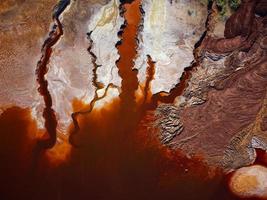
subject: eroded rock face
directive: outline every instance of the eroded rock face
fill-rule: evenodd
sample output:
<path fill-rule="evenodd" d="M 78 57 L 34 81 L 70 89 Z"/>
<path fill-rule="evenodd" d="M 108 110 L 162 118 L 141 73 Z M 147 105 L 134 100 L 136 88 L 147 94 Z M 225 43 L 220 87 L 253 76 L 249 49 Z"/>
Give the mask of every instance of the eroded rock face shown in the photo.
<path fill-rule="evenodd" d="M 213 33 L 216 21 L 214 18 L 216 11 L 214 7 L 208 22 L 208 32 L 201 45 L 197 50 L 196 57 L 197 66 L 192 72 L 187 88 L 184 93 L 183 101 L 177 99 L 176 117 L 183 126 L 183 132 L 182 130 L 166 144 L 174 148 L 182 149 L 189 154 L 202 154 L 208 163 L 223 167 L 226 171 L 234 169 L 253 163 L 256 156 L 254 148 L 260 148 L 266 150 L 267 139 L 266 130 L 264 130 L 264 119 L 267 115 L 266 108 L 267 68 L 267 53 L 264 45 L 267 32 L 265 18 L 261 17 L 255 15 L 255 10 L 256 2 L 244 1 L 239 10 L 229 18 L 226 24 L 226 34 L 229 38 L 218 38 Z M 248 18 L 242 25 L 234 26 L 238 21 L 236 17 L 241 16 L 244 10 L 250 10 Z M 161 115 L 169 104 L 158 108 L 160 119 L 165 119 L 171 116 Z M 166 128 L 161 128 L 161 137 L 164 136 Z M 169 129 L 176 124 L 169 124 Z M 243 27 L 245 29 L 251 31 L 242 31 Z"/>
<path fill-rule="evenodd" d="M 234 13 L 229 19 L 226 24 L 225 33 L 224 31 L 225 38 L 232 38 L 238 36 L 244 36 L 249 35 L 251 31 L 252 31 L 255 12 L 255 8 L 257 4 L 258 0 L 245 0 L 247 1 L 243 1 L 243 2 L 238 10 L 238 12 Z"/>

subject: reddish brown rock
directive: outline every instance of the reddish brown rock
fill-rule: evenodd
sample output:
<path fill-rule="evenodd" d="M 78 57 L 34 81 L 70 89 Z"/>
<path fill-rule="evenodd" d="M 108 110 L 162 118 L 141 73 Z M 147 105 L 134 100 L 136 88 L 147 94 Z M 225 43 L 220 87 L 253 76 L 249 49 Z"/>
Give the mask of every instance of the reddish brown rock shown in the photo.
<path fill-rule="evenodd" d="M 225 26 L 225 30 L 224 34 L 226 38 L 231 38 L 235 37 L 239 35 L 246 36 L 250 34 L 252 30 L 252 27 L 254 18 L 255 8 L 258 2 L 258 0 L 244 0 L 239 8 L 236 13 L 233 14 L 227 21 Z"/>
<path fill-rule="evenodd" d="M 171 138 L 165 144 L 175 149 L 181 149 L 188 155 L 200 154 L 204 156 L 207 162 L 221 167 L 227 171 L 253 163 L 256 157 L 255 148 L 267 149 L 267 135 L 265 129 L 265 118 L 267 114 L 266 108 L 267 68 L 267 53 L 265 47 L 265 40 L 266 34 L 265 19 L 261 17 L 254 18 L 256 1 L 245 1 L 239 10 L 231 16 L 226 24 L 226 38 L 215 38 L 212 34 L 212 19 L 209 19 L 208 24 L 207 35 L 198 49 L 195 56 L 197 64 L 193 71 L 187 87 L 184 93 L 184 100 L 178 102 L 178 107 L 174 108 L 169 105 L 164 105 L 158 108 L 160 119 L 159 126 L 161 130 L 160 136 L 166 139 Z M 175 134 L 167 134 L 167 130 L 173 130 L 179 123 L 179 131 Z M 168 114 L 164 114 L 167 108 L 172 109 L 172 115 Z M 169 119 L 174 117 L 177 122 L 173 123 Z M 237 24 L 242 17 L 244 22 Z"/>

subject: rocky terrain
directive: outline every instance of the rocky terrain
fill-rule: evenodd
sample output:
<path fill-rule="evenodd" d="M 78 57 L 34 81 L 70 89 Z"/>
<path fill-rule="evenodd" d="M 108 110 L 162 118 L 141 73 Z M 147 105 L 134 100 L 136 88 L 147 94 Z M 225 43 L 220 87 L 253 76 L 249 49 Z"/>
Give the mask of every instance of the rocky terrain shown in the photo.
<path fill-rule="evenodd" d="M 172 148 L 184 149 L 189 154 L 201 153 L 206 158 L 207 162 L 221 166 L 226 170 L 232 170 L 253 163 L 256 157 L 255 148 L 260 148 L 266 150 L 267 144 L 267 138 L 265 126 L 266 122 L 266 100 L 267 72 L 266 45 L 265 45 L 267 29 L 266 28 L 266 11 L 262 12 L 263 6 L 259 5 L 266 5 L 265 1 L 243 1 L 239 9 L 230 16 L 225 22 L 224 37 L 214 34 L 214 31 L 220 22 L 217 17 L 218 13 L 217 7 L 214 4 L 210 9 L 210 15 L 207 21 L 207 32 L 201 44 L 195 51 L 195 64 L 192 70 L 188 85 L 182 97 L 177 98 L 176 106 L 163 105 L 158 110 L 162 115 L 167 124 L 160 120 L 161 136 L 163 142 Z"/>

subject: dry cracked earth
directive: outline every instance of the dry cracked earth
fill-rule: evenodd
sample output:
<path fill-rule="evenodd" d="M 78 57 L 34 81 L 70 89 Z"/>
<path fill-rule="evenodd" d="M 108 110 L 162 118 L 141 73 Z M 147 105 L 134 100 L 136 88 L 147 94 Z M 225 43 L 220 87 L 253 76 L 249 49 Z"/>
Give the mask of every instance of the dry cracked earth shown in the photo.
<path fill-rule="evenodd" d="M 227 1 L 211 0 L 59 0 L 1 0 L 0 5 L 0 188 L 0 199 L 6 200 L 19 199 L 37 199 L 66 200 L 71 199 L 191 199 L 215 200 L 254 199 L 267 199 L 267 75 L 267 0 L 231 0 Z"/>

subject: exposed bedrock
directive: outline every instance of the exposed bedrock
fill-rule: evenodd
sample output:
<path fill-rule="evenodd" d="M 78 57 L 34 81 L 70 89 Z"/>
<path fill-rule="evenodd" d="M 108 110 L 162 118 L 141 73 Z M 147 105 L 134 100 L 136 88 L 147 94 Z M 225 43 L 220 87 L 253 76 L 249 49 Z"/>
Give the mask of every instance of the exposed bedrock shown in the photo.
<path fill-rule="evenodd" d="M 244 36 L 246 36 L 250 34 L 251 32 L 252 31 L 256 5 L 259 0 L 243 0 L 242 4 L 241 5 L 237 11 L 228 19 L 225 26 L 225 30 L 224 34 L 226 38 L 232 38 L 239 35 Z"/>
<path fill-rule="evenodd" d="M 255 8 L 257 4 L 257 1 L 244 1 L 241 5 L 239 9 L 231 16 L 229 18 L 225 23 L 224 36 L 219 38 L 211 34 L 210 36 L 205 38 L 204 45 L 205 45 L 204 49 L 207 51 L 219 54 L 228 54 L 236 50 L 247 51 L 255 41 L 257 38 L 262 25 L 261 19 L 255 17 Z M 213 22 L 212 26 L 216 26 Z"/>
<path fill-rule="evenodd" d="M 168 105 L 163 105 L 158 108 L 159 119 L 160 135 L 162 142 L 173 148 L 183 149 L 188 155 L 197 154 L 202 155 L 207 162 L 223 168 L 227 171 L 234 169 L 253 163 L 256 156 L 255 148 L 259 148 L 267 150 L 267 134 L 265 129 L 267 110 L 266 112 L 267 64 L 267 52 L 265 47 L 266 37 L 266 23 L 263 17 L 255 16 L 255 11 L 256 3 L 251 1 L 244 1 L 239 9 L 228 20 L 226 24 L 230 38 L 218 38 L 213 33 L 216 27 L 216 10 L 213 9 L 212 13 L 208 21 L 207 34 L 199 48 L 196 51 L 196 57 L 198 64 L 193 71 L 187 87 L 182 97 L 177 98 L 175 107 Z M 169 134 L 165 131 L 172 130 L 176 130 L 175 127 L 181 127 L 177 131 Z M 163 114 L 169 109 L 173 110 L 171 115 Z M 240 24 L 236 24 L 239 20 L 244 21 Z M 172 122 L 173 118 L 176 119 L 175 123 Z M 244 14 L 243 8 L 247 11 Z"/>

